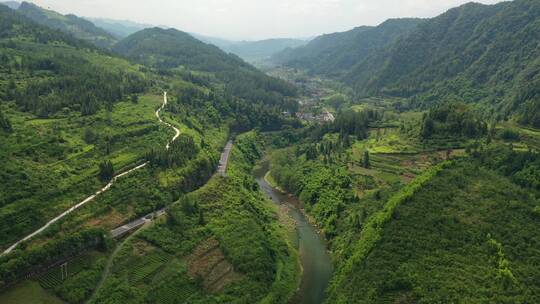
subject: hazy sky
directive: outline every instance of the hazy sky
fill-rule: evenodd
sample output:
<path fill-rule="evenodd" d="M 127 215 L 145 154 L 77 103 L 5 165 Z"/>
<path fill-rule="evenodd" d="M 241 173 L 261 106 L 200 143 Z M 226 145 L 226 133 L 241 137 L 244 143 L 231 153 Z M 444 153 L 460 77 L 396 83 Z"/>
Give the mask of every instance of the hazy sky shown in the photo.
<path fill-rule="evenodd" d="M 33 0 L 35 4 L 64 13 L 72 13 L 81 16 L 123 19 L 144 23 L 174 27 L 184 31 L 232 39 L 257 39 L 283 37 L 310 37 L 325 33 L 347 30 L 362 25 L 376 25 L 389 18 L 404 17 L 432 17 L 442 13 L 451 8 L 470 1 L 463 0 L 152 0 Z M 490 4 L 500 2 L 500 0 L 480 0 L 481 3 Z"/>

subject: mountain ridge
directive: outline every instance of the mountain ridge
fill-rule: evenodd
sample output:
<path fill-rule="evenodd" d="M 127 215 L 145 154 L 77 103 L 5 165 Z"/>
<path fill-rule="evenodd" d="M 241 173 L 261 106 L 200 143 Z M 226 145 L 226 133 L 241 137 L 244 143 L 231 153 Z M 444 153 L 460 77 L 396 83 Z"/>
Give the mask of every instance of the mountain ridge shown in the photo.
<path fill-rule="evenodd" d="M 22 2 L 17 11 L 22 14 L 38 23 L 63 32 L 70 34 L 79 39 L 87 41 L 94 44 L 99 47 L 104 48 L 110 48 L 116 43 L 116 39 L 113 36 L 103 29 L 96 26 L 91 22 L 72 14 L 63 15 L 54 11 L 45 9 L 28 2 Z"/>
<path fill-rule="evenodd" d="M 393 42 L 398 36 L 404 35 L 416 27 L 423 20 L 412 18 L 405 18 L 401 19 L 391 19 L 384 22 L 377 26 L 360 26 L 348 31 L 322 35 L 314 39 L 304 46 L 294 49 L 288 49 L 273 56 L 272 60 L 276 63 L 298 68 L 307 69 L 310 73 L 326 75 L 332 77 L 337 77 L 347 72 L 357 61 L 361 60 L 382 49 Z"/>

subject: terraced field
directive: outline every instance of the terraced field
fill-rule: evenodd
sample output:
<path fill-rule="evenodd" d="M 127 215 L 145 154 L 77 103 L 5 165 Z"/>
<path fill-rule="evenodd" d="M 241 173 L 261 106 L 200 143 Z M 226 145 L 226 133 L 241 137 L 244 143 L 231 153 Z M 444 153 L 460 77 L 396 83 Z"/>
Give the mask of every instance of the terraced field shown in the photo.
<path fill-rule="evenodd" d="M 241 279 L 243 277 L 234 271 L 233 267 L 226 259 L 219 246 L 219 242 L 213 238 L 200 243 L 191 254 L 185 259 L 188 266 L 188 274 L 194 279 L 202 278 L 204 288 L 212 292 L 219 292 L 228 284 Z"/>
<path fill-rule="evenodd" d="M 50 289 L 54 288 L 60 285 L 67 279 L 74 276 L 79 273 L 85 269 L 89 268 L 92 264 L 101 254 L 96 252 L 90 252 L 78 256 L 73 259 L 66 262 L 67 267 L 59 265 L 52 268 L 38 278 L 39 283 L 43 288 Z M 65 267 L 64 270 L 61 267 Z M 62 275 L 62 270 L 64 272 Z"/>
<path fill-rule="evenodd" d="M 128 276 L 128 280 L 130 284 L 134 285 L 148 278 L 152 275 L 156 273 L 166 262 L 170 257 L 170 256 L 165 253 L 160 251 L 156 251 L 146 256 L 144 260 L 140 263 L 133 267 Z"/>

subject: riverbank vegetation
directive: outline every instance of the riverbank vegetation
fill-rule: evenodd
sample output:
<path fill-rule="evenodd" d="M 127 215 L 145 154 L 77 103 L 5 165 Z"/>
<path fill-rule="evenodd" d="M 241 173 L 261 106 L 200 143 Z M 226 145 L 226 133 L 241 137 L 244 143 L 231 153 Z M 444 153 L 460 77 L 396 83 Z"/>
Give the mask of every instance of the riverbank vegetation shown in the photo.
<path fill-rule="evenodd" d="M 537 134 L 512 124 L 489 124 L 466 105 L 456 103 L 434 107 L 425 113 L 396 111 L 395 102 L 373 101 L 356 110 L 364 118 L 362 132 L 342 132 L 348 128 L 335 128 L 348 120 L 354 123 L 355 119 L 342 119 L 339 112 L 335 122 L 320 126 L 308 126 L 299 130 L 290 130 L 265 135 L 271 149 L 271 177 L 278 186 L 297 196 L 308 214 L 312 216 L 327 238 L 336 270 L 326 303 L 371 303 L 405 301 L 446 302 L 466 298 L 511 304 L 516 299 L 535 300 L 534 282 L 538 274 L 534 271 L 523 270 L 526 264 L 519 259 L 535 263 L 538 255 L 533 249 L 518 255 L 504 243 L 517 244 L 509 229 L 532 227 L 537 210 L 537 154 L 534 150 Z M 467 288 L 463 289 L 457 274 L 461 271 L 467 272 Z M 409 219 L 405 210 L 414 209 L 419 218 Z M 447 264 L 457 271 L 455 276 L 446 276 Z M 462 247 L 470 248 L 469 253 L 458 258 L 460 251 Z M 464 231 L 470 231 L 471 237 L 457 238 Z M 457 191 L 458 195 L 449 202 L 446 196 Z M 438 252 L 436 259 L 421 252 Z M 496 189 L 511 189 L 508 194 L 499 193 Z M 519 232 L 528 240 L 531 236 L 530 232 Z M 403 247 L 399 244 L 409 244 L 413 238 L 416 245 Z M 483 260 L 483 265 L 476 265 L 477 258 Z M 477 180 L 474 175 L 475 171 L 482 172 Z M 475 229 L 468 229 L 469 225 L 480 225 Z M 455 179 L 462 173 L 464 181 Z M 517 213 L 512 213 L 511 208 L 519 208 Z M 498 211 L 490 210 L 493 203 Z M 421 236 L 428 229 L 429 235 Z M 521 279 L 514 272 L 520 271 Z M 356 117 L 348 113 L 344 117 Z"/>

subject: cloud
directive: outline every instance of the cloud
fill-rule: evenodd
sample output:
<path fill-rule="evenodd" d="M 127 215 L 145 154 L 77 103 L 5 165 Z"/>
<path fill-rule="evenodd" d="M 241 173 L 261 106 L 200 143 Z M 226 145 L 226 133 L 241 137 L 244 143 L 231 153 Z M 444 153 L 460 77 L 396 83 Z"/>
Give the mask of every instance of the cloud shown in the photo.
<path fill-rule="evenodd" d="M 158 0 L 154 1 L 140 0 L 33 0 L 36 4 L 65 13 L 72 13 L 83 16 L 114 18 L 175 27 L 186 31 L 221 37 L 237 39 L 258 39 L 276 37 L 306 37 L 331 32 L 347 30 L 360 25 L 376 25 L 389 18 L 406 17 L 433 17 L 453 7 L 469 1 L 465 0 Z M 484 0 L 479 2 L 489 4 L 501 2 L 497 0 Z"/>

